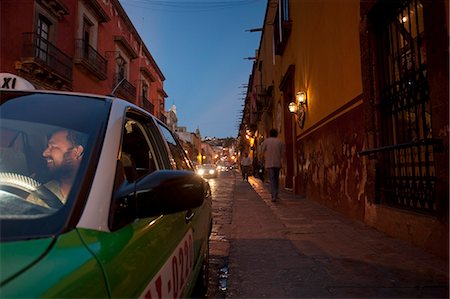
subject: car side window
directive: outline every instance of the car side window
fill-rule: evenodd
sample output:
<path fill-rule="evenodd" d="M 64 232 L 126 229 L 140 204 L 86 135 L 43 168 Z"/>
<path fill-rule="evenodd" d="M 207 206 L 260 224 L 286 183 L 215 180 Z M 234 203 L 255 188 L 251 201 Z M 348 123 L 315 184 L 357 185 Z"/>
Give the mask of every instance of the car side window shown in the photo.
<path fill-rule="evenodd" d="M 118 166 L 116 178 L 119 182 L 124 179 L 131 183 L 144 176 L 156 170 L 157 166 L 155 151 L 151 142 L 151 138 L 145 129 L 146 125 L 142 121 L 127 115 L 122 134 L 122 141 L 119 156 Z"/>
<path fill-rule="evenodd" d="M 184 150 L 170 131 L 164 126 L 159 123 L 158 124 L 162 132 L 163 136 L 169 147 L 170 153 L 170 157 L 173 168 L 181 170 L 193 170 L 193 167 L 190 161 L 187 157 Z"/>

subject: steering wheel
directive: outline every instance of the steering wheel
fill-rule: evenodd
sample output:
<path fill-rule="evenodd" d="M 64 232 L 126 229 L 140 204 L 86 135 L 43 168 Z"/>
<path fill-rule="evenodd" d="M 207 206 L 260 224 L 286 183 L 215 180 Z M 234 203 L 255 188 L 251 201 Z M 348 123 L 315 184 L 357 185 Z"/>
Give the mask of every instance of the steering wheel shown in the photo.
<path fill-rule="evenodd" d="M 10 191 L 26 200 L 27 200 L 28 195 L 25 196 L 23 191 L 36 197 L 37 197 L 43 201 L 51 208 L 58 209 L 62 207 L 63 205 L 58 197 L 44 185 L 30 177 L 23 175 L 14 173 L 4 172 L 0 172 L 0 186 L 8 186 Z"/>

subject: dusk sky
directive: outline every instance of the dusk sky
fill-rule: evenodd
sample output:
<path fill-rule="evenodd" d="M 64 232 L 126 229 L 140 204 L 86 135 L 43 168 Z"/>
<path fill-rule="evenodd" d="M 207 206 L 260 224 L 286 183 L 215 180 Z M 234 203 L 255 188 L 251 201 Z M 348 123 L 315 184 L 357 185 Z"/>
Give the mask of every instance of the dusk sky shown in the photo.
<path fill-rule="evenodd" d="M 168 96 L 166 100 L 166 111 L 175 104 L 178 118 L 178 126 L 184 126 L 193 133 L 199 127 L 202 137 L 237 137 L 243 100 L 246 89 L 242 86 L 247 84 L 252 68 L 253 61 L 243 58 L 255 56 L 255 51 L 259 48 L 261 32 L 247 32 L 246 30 L 262 27 L 266 6 L 266 0 L 249 0 L 245 1 L 235 0 L 169 0 L 165 1 L 149 0 L 119 0 L 165 77 L 164 88 Z"/>

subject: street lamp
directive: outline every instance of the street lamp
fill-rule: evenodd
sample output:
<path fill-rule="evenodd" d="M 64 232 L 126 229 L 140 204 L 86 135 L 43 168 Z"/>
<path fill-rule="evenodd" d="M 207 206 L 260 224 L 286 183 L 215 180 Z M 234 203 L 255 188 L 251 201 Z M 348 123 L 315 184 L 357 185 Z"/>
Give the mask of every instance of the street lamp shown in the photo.
<path fill-rule="evenodd" d="M 296 119 L 301 129 L 303 129 L 306 114 L 306 110 L 308 105 L 307 98 L 307 93 L 304 91 L 299 91 L 296 93 L 296 97 L 293 102 L 289 103 L 288 108 L 291 114 L 292 124 L 292 142 L 293 162 L 294 164 L 292 181 L 293 179 L 293 197 L 295 194 L 295 178 L 297 175 L 297 164 L 296 141 L 296 124 L 295 119 Z"/>
<path fill-rule="evenodd" d="M 297 173 L 296 144 L 296 133 L 295 114 L 296 116 L 298 110 L 298 106 L 296 102 L 293 102 L 289 103 L 288 108 L 291 114 L 291 122 L 292 130 L 291 128 L 292 134 L 292 150 L 293 170 L 292 179 L 293 195 L 293 199 L 295 196 L 295 178 Z"/>

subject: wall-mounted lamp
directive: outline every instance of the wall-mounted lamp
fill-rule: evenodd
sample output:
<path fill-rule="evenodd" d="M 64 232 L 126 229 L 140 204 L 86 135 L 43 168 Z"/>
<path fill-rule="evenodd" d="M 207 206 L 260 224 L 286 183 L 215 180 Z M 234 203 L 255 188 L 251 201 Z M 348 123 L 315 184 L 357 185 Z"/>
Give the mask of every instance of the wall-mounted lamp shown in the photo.
<path fill-rule="evenodd" d="M 297 100 L 300 105 L 304 105 L 307 106 L 307 93 L 305 92 L 300 91 L 298 92 L 297 93 Z"/>
<path fill-rule="evenodd" d="M 298 108 L 297 104 L 295 102 L 291 102 L 288 107 L 288 108 L 291 114 L 292 113 L 296 113 Z"/>
<path fill-rule="evenodd" d="M 303 130 L 305 120 L 307 103 L 307 96 L 306 92 L 301 92 L 301 91 L 296 93 L 296 101 L 294 102 L 289 103 L 288 108 L 291 114 L 296 115 L 296 117 L 297 121 L 299 125 Z"/>

